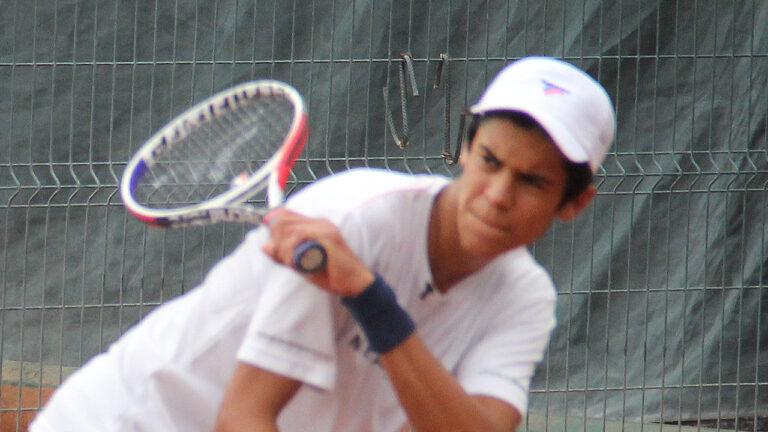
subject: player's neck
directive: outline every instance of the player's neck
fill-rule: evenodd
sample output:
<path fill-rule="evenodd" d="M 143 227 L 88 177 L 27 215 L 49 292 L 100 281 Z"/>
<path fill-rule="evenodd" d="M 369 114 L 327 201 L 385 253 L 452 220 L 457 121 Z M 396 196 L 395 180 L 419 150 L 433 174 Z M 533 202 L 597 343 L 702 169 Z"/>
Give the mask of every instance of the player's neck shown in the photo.
<path fill-rule="evenodd" d="M 470 251 L 464 249 L 460 243 L 458 235 L 458 224 L 456 218 L 456 203 L 455 190 L 448 185 L 438 196 L 435 200 L 430 217 L 430 221 L 428 237 L 428 256 L 433 279 L 438 290 L 444 293 L 467 276 L 479 270 L 491 261 L 480 257 Z"/>

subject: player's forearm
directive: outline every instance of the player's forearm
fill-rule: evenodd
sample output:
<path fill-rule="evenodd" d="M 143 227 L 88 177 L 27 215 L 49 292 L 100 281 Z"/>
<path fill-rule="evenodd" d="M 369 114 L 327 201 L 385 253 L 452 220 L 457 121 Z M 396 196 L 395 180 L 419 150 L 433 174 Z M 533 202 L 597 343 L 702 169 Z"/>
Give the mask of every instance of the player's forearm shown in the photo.
<path fill-rule="evenodd" d="M 252 418 L 252 417 L 223 418 L 219 416 L 214 432 L 235 432 L 248 431 L 271 432 L 278 432 L 278 428 L 275 422 L 267 419 Z"/>
<path fill-rule="evenodd" d="M 406 412 L 413 430 L 420 432 L 439 431 L 512 431 L 519 420 L 514 418 L 511 425 L 509 418 L 503 418 L 491 409 L 485 406 L 477 399 L 467 394 L 456 380 L 429 351 L 417 334 L 413 334 L 394 349 L 380 356 L 381 364 L 386 371 L 402 405 Z"/>
<path fill-rule="evenodd" d="M 230 432 L 251 431 L 278 432 L 277 419 L 284 406 L 291 400 L 302 384 L 297 381 L 243 362 L 239 362 L 228 385 L 223 398 L 216 421 L 215 432 Z"/>
<path fill-rule="evenodd" d="M 508 431 L 513 429 L 518 420 L 512 413 L 517 413 L 511 406 L 499 401 L 482 401 L 468 395 L 455 379 L 430 352 L 415 331 L 415 325 L 407 312 L 399 306 L 394 292 L 380 276 L 376 276 L 375 281 L 355 296 L 343 298 L 342 302 L 350 311 L 366 335 L 372 349 L 378 353 L 402 404 L 418 431 Z"/>

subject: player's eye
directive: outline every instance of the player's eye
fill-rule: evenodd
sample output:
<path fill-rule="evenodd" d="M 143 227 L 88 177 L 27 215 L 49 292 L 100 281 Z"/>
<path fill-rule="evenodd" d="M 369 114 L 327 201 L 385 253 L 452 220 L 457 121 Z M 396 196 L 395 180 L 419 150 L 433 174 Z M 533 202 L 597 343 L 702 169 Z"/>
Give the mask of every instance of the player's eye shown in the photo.
<path fill-rule="evenodd" d="M 501 166 L 500 160 L 491 152 L 483 147 L 481 155 L 480 156 L 483 163 L 489 167 L 493 168 L 497 168 Z"/>
<path fill-rule="evenodd" d="M 539 175 L 533 174 L 521 174 L 519 177 L 521 182 L 526 185 L 531 186 L 537 188 L 543 188 L 549 183 L 545 177 Z"/>

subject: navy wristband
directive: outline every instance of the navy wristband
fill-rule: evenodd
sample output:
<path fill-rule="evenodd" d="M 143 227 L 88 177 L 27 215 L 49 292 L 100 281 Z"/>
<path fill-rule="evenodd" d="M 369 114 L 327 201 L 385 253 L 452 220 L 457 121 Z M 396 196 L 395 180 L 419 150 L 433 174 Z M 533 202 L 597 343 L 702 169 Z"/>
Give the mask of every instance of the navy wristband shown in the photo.
<path fill-rule="evenodd" d="M 365 334 L 372 350 L 380 354 L 390 351 L 412 334 L 415 329 L 415 324 L 409 315 L 398 303 L 394 292 L 384 280 L 376 273 L 375 280 L 359 294 L 354 297 L 344 297 L 340 300 L 349 310 Z"/>

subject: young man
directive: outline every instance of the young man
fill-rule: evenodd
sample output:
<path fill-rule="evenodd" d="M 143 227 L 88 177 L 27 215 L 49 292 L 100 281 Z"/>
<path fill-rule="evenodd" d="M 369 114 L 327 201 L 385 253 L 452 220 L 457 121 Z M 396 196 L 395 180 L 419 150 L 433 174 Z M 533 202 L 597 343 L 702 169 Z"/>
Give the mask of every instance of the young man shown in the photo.
<path fill-rule="evenodd" d="M 409 176 L 364 168 L 323 179 L 297 193 L 284 209 L 270 216 L 269 227 L 252 231 L 238 249 L 214 267 L 200 287 L 161 307 L 66 381 L 34 423 L 31 431 L 286 431 L 514 431 L 526 409 L 528 385 L 554 325 L 555 292 L 549 277 L 525 248 L 543 234 L 555 218 L 569 221 L 585 208 L 596 192 L 590 181 L 613 140 L 615 118 L 610 100 L 601 86 L 579 69 L 555 59 L 534 57 L 517 61 L 500 72 L 471 111 L 476 116 L 460 159 L 464 172 L 454 181 L 438 176 Z M 328 250 L 328 268 L 316 274 L 300 275 L 289 267 L 295 245 L 308 238 L 317 240 Z"/>

